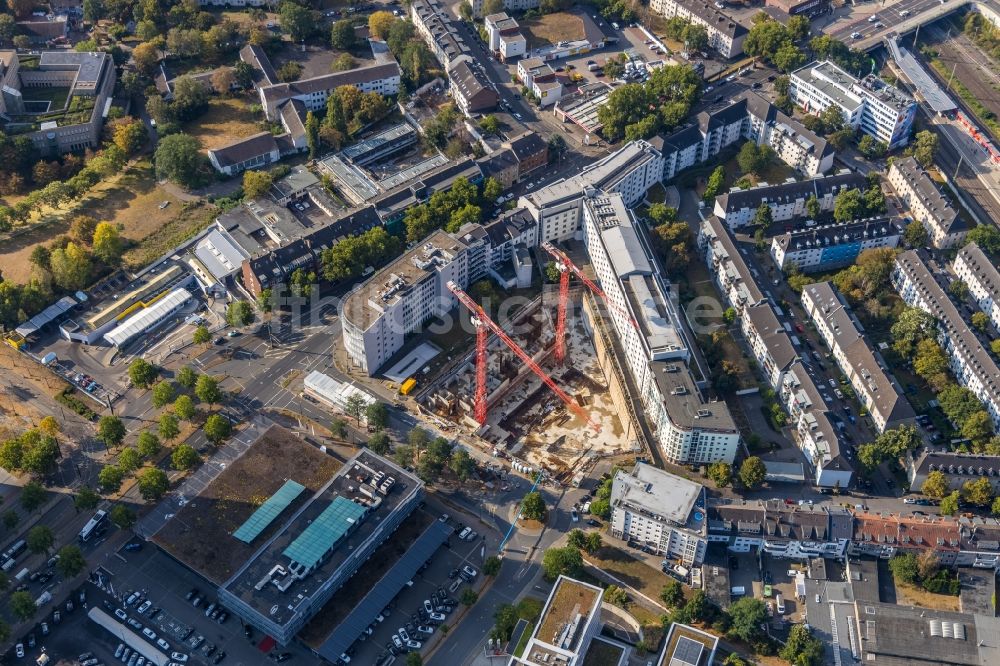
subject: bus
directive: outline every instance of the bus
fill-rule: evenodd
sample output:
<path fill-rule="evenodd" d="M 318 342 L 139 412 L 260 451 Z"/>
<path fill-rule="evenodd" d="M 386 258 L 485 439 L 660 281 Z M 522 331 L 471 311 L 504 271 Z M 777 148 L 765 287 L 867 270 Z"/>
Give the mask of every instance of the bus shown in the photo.
<path fill-rule="evenodd" d="M 107 513 L 103 510 L 98 510 L 92 519 L 91 518 L 78 535 L 81 542 L 87 542 L 91 537 L 100 527 L 106 519 Z"/>

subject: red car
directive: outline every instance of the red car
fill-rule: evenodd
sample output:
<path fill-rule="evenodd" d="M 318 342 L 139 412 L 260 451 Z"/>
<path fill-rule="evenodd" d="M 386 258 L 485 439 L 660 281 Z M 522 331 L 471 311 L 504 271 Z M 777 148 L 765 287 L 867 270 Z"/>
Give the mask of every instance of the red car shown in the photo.
<path fill-rule="evenodd" d="M 797 323 L 795 325 L 795 329 L 800 333 L 804 333 L 804 328 L 801 324 Z"/>

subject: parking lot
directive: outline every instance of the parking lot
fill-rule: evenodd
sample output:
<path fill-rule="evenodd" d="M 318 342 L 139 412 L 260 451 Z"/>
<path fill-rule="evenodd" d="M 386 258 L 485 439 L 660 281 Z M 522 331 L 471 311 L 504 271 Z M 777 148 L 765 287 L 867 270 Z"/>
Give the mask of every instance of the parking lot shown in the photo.
<path fill-rule="evenodd" d="M 366 640 L 355 643 L 352 660 L 362 664 L 382 664 L 393 651 L 400 654 L 406 654 L 400 632 L 401 627 L 411 640 L 415 640 L 422 645 L 413 651 L 424 649 L 429 638 L 441 632 L 441 625 L 454 626 L 455 616 L 463 609 L 457 602 L 468 584 L 459 573 L 464 566 L 471 567 L 477 574 L 473 582 L 476 587 L 481 580 L 481 553 L 484 546 L 484 535 L 478 533 L 473 540 L 460 540 L 459 535 L 465 526 L 451 518 L 450 523 L 456 530 L 451 539 L 433 555 L 428 566 L 413 579 L 411 586 L 406 586 L 383 614 L 383 619 L 380 623 L 377 618 L 371 627 L 373 632 Z M 430 601 L 435 613 L 441 613 L 432 620 L 424 605 L 425 600 Z M 440 603 L 434 604 L 431 595 L 437 595 Z M 453 611 L 444 611 L 449 605 Z M 394 638 L 399 639 L 399 647 Z"/>

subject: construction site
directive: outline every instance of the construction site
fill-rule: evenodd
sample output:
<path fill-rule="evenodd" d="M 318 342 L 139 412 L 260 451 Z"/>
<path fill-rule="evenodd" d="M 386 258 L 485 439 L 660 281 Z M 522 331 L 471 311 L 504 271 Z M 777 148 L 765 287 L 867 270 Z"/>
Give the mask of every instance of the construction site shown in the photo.
<path fill-rule="evenodd" d="M 625 399 L 620 381 L 609 383 L 593 338 L 593 299 L 584 285 L 569 289 L 569 270 L 564 270 L 558 294 L 546 291 L 500 327 L 460 289 L 453 288 L 477 328 L 477 344 L 473 351 L 450 367 L 417 397 L 421 407 L 439 418 L 455 423 L 460 429 L 492 444 L 497 452 L 525 462 L 530 469 L 544 469 L 554 478 L 565 481 L 597 459 L 641 451 L 631 423 L 621 406 Z"/>

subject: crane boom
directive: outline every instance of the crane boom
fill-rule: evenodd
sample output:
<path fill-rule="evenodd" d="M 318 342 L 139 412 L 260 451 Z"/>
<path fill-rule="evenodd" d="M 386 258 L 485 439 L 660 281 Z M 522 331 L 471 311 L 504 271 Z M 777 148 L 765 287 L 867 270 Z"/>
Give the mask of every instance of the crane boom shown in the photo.
<path fill-rule="evenodd" d="M 515 353 L 560 399 L 571 411 L 598 433 L 602 430 L 599 423 L 591 418 L 588 412 L 581 407 L 577 402 L 555 383 L 553 379 L 515 342 L 485 312 L 468 294 L 452 281 L 448 281 L 447 287 L 456 297 L 479 321 L 481 325 L 485 325 Z"/>
<path fill-rule="evenodd" d="M 607 306 L 631 323 L 632 327 L 639 328 L 634 318 L 629 313 L 612 301 L 600 287 L 594 282 L 583 274 L 583 272 L 575 265 L 563 251 L 554 246 L 547 241 L 542 243 L 542 248 L 555 258 L 559 262 L 561 263 L 588 287 L 592 292 L 603 300 Z"/>

